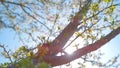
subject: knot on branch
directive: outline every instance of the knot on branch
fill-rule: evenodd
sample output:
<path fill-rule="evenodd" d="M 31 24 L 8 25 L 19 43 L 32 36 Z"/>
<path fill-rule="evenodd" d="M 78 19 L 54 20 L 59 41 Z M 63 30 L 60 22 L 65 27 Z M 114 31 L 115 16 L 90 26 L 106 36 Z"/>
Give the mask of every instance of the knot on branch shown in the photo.
<path fill-rule="evenodd" d="M 50 44 L 46 43 L 43 44 L 39 46 L 38 45 L 38 50 L 36 54 L 36 58 L 43 57 L 47 55 L 51 55 L 52 53 L 51 47 Z"/>

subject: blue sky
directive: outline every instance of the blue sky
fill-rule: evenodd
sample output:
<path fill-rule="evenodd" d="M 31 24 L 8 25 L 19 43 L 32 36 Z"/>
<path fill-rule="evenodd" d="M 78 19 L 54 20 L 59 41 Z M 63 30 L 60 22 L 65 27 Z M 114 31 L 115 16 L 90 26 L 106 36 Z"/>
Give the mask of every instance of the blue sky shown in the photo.
<path fill-rule="evenodd" d="M 0 31 L 0 44 L 4 44 L 8 46 L 7 48 L 12 50 L 13 51 L 17 49 L 18 47 L 22 45 L 18 39 L 16 37 L 18 36 L 15 36 L 15 32 L 13 30 L 9 29 L 4 29 Z M 105 54 L 102 58 L 103 62 L 105 62 L 113 57 L 118 55 L 119 54 L 120 56 L 120 43 L 119 45 L 120 41 L 120 35 L 117 36 L 109 42 L 102 47 L 100 48 L 102 52 L 106 53 Z M 8 61 L 10 61 L 4 58 L 4 57 L 0 55 L 0 63 L 3 63 Z M 120 57 L 118 60 L 118 63 L 120 63 Z M 0 53 L 2 49 L 0 47 Z"/>
<path fill-rule="evenodd" d="M 18 37 L 15 32 L 11 29 L 4 29 L 0 30 L 0 44 L 8 45 L 7 46 L 7 48 L 13 50 L 11 51 L 15 51 L 18 47 L 19 49 L 19 46 L 23 45 L 22 44 L 19 40 Z M 109 42 L 102 47 L 100 48 L 103 53 L 104 51 L 105 55 L 101 58 L 104 58 L 102 59 L 103 61 L 104 62 L 115 56 L 117 56 L 119 54 L 120 56 L 120 43 L 119 45 L 120 41 L 120 35 L 119 35 L 114 38 Z M 3 62 L 9 61 L 7 60 L 3 57 L 0 55 L 0 63 L 5 63 Z M 1 47 L 0 50 L 1 51 L 2 51 Z M 120 62 L 120 59 L 119 60 Z"/>
<path fill-rule="evenodd" d="M 11 49 L 9 50 L 15 51 L 18 47 L 22 45 L 18 39 L 16 34 L 15 33 L 12 29 L 4 29 L 0 30 L 0 44 L 5 45 L 8 50 Z M 0 63 L 4 63 L 5 62 L 10 60 L 5 59 L 0 53 Z M 0 48 L 0 52 L 4 51 L 2 50 L 4 49 Z"/>
<path fill-rule="evenodd" d="M 102 52 L 103 51 L 105 54 L 103 58 L 103 60 L 107 61 L 109 59 L 115 56 L 120 55 L 120 43 L 119 45 L 120 41 L 120 34 L 114 38 L 109 42 L 102 47 L 100 48 Z M 119 57 L 118 63 L 120 63 L 120 59 Z"/>
<path fill-rule="evenodd" d="M 11 29 L 6 29 L 4 28 L 0 30 L 0 44 L 2 44 L 7 45 L 7 49 L 12 49 L 10 50 L 14 51 L 22 45 L 23 45 L 18 38 L 18 35 L 15 33 L 17 32 L 15 32 Z M 113 57 L 118 55 L 119 53 L 120 55 L 120 43 L 119 45 L 120 41 L 120 35 L 117 36 L 109 42 L 102 47 L 100 48 L 103 53 L 104 51 L 105 55 L 103 56 L 103 60 L 102 58 L 103 62 L 104 62 Z M 6 60 L 1 54 L 0 56 L 0 63 L 4 63 L 5 62 L 9 60 Z M 2 51 L 1 47 L 0 49 L 0 53 Z M 119 58 L 119 62 L 120 64 L 120 60 Z"/>

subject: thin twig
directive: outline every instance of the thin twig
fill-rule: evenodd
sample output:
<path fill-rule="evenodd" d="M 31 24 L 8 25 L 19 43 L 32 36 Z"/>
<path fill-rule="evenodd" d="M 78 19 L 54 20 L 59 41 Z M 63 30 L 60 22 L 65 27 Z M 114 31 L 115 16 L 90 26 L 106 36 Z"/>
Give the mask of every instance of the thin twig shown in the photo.
<path fill-rule="evenodd" d="M 13 65 L 12 57 L 11 59 L 9 52 L 10 51 L 7 51 L 5 47 L 3 46 L 5 45 L 0 45 L 1 48 L 3 48 L 4 52 L 7 54 L 8 58 Z"/>

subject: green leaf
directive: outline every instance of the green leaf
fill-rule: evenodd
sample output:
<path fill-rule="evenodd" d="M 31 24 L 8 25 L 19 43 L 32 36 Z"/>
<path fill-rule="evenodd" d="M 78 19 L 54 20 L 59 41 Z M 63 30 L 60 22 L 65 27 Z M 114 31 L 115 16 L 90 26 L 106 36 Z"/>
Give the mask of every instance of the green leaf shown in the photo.
<path fill-rule="evenodd" d="M 15 53 L 13 53 L 12 56 L 15 60 L 16 59 L 18 58 L 18 55 Z"/>
<path fill-rule="evenodd" d="M 45 40 L 45 36 L 42 36 L 42 39 Z"/>
<path fill-rule="evenodd" d="M 82 68 L 85 68 L 85 66 L 86 65 L 82 64 Z"/>
<path fill-rule="evenodd" d="M 116 7 L 117 6 L 113 5 L 111 7 L 106 10 L 106 14 L 112 14 L 114 11 Z"/>
<path fill-rule="evenodd" d="M 81 32 L 75 32 L 76 37 L 77 36 L 81 36 Z"/>
<path fill-rule="evenodd" d="M 107 3 L 112 2 L 112 0 L 102 0 Z"/>
<path fill-rule="evenodd" d="M 16 17 L 17 16 L 10 14 L 12 13 L 7 13 L 7 16 L 12 19 L 15 19 Z"/>
<path fill-rule="evenodd" d="M 99 4 L 97 3 L 93 3 L 95 4 L 91 4 L 91 10 L 95 11 L 95 12 L 99 10 Z"/>
<path fill-rule="evenodd" d="M 111 25 L 114 25 L 115 24 L 114 19 L 111 23 Z"/>
<path fill-rule="evenodd" d="M 59 14 L 56 14 L 56 17 L 54 23 L 56 23 L 59 17 Z"/>
<path fill-rule="evenodd" d="M 62 28 L 59 26 L 56 28 L 59 30 Z"/>
<path fill-rule="evenodd" d="M 1 68 L 6 68 L 8 67 L 9 63 L 6 62 L 6 63 L 0 65 Z M 3 67 L 1 67 L 1 66 L 2 66 Z"/>
<path fill-rule="evenodd" d="M 108 21 L 108 20 L 105 16 L 104 21 Z"/>
<path fill-rule="evenodd" d="M 3 51 L 2 54 L 5 58 L 9 58 L 9 57 L 7 53 L 8 52 Z"/>
<path fill-rule="evenodd" d="M 43 62 L 41 63 L 39 68 L 51 68 L 51 66 L 45 62 Z"/>

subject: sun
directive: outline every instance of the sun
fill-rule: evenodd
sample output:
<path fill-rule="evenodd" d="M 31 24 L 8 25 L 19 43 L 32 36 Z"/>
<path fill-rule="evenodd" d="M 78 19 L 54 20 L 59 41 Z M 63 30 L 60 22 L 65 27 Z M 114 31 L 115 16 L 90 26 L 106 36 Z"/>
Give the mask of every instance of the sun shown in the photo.
<path fill-rule="evenodd" d="M 82 38 L 77 38 L 75 41 L 71 43 L 71 45 L 66 48 L 64 51 L 67 52 L 68 54 L 71 54 L 78 49 L 77 48 L 80 48 L 83 47 L 83 46 L 85 43 Z M 67 43 L 67 45 L 70 43 L 70 41 Z M 76 47 L 75 45 L 78 45 L 77 48 Z M 79 44 L 80 44 L 80 45 Z"/>
<path fill-rule="evenodd" d="M 69 54 L 71 54 L 77 49 L 73 47 L 69 47 L 65 49 L 65 52 Z"/>

